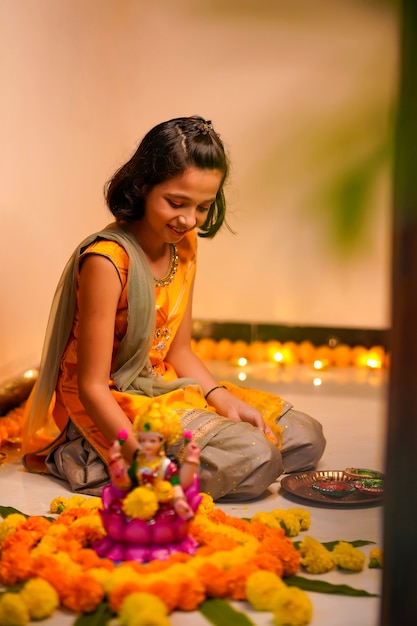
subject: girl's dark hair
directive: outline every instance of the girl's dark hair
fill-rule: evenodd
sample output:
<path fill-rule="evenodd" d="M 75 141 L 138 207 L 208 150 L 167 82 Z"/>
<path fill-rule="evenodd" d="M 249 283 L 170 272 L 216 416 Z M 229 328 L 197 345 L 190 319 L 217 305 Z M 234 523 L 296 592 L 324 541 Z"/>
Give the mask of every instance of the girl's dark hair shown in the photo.
<path fill-rule="evenodd" d="M 213 237 L 225 220 L 226 206 L 223 187 L 229 173 L 229 162 L 222 141 L 213 128 L 211 123 L 198 116 L 176 118 L 157 125 L 146 134 L 131 159 L 116 172 L 106 185 L 105 196 L 108 207 L 118 221 L 130 222 L 141 219 L 144 214 L 146 196 L 156 185 L 181 174 L 189 167 L 195 167 L 199 169 L 218 169 L 222 174 L 222 181 L 215 199 L 208 212 L 207 217 L 198 234 L 202 237 Z"/>

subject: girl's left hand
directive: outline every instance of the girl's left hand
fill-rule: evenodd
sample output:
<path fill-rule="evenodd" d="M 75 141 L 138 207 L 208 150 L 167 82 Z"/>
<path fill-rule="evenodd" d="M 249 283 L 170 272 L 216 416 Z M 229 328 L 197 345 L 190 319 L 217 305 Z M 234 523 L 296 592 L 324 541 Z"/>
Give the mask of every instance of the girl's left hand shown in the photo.
<path fill-rule="evenodd" d="M 236 422 L 247 422 L 260 429 L 276 442 L 276 437 L 265 422 L 260 412 L 255 408 L 241 400 L 225 389 L 216 389 L 215 395 L 211 393 L 209 402 L 217 411 L 220 414 Z"/>

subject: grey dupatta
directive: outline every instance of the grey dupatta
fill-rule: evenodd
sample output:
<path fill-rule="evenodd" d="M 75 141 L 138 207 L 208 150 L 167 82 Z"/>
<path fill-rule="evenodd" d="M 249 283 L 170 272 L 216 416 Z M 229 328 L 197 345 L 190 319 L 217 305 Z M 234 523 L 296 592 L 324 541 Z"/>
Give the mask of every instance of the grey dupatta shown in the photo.
<path fill-rule="evenodd" d="M 119 243 L 126 251 L 129 257 L 129 267 L 127 281 L 127 298 L 128 302 L 127 331 L 119 346 L 111 376 L 118 390 L 129 393 L 138 394 L 154 397 L 188 385 L 199 385 L 196 380 L 189 378 L 180 378 L 168 383 L 161 377 L 153 375 L 149 355 L 155 324 L 155 293 L 154 280 L 142 249 L 132 234 L 120 224 L 112 223 L 100 231 L 84 239 L 71 256 L 62 274 L 54 296 L 49 317 L 41 360 L 38 379 L 35 386 L 25 428 L 25 441 L 45 425 L 50 404 L 57 382 L 61 360 L 72 328 L 76 303 L 76 281 L 79 257 L 86 248 L 97 239 L 111 240 Z"/>

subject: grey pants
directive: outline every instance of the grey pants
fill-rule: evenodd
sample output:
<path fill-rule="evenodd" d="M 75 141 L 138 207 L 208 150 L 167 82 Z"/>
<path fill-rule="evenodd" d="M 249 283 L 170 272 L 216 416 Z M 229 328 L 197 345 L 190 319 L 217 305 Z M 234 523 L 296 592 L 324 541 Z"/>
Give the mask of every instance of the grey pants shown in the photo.
<path fill-rule="evenodd" d="M 191 429 L 201 449 L 199 476 L 202 491 L 211 495 L 214 500 L 233 501 L 248 501 L 260 497 L 270 485 L 284 472 L 303 471 L 314 467 L 322 455 L 326 444 L 321 425 L 313 418 L 287 405 L 278 421 L 283 428 L 282 448 L 278 450 L 263 434 L 258 428 L 243 422 L 238 423 L 209 412 L 198 410 L 184 412 L 181 418 L 185 429 Z M 73 492 L 99 496 L 103 486 L 109 482 L 108 467 L 70 421 L 67 430 L 67 440 L 48 455 L 46 464 L 50 474 L 67 482 Z M 181 449 L 173 447 L 167 451 L 181 460 Z"/>

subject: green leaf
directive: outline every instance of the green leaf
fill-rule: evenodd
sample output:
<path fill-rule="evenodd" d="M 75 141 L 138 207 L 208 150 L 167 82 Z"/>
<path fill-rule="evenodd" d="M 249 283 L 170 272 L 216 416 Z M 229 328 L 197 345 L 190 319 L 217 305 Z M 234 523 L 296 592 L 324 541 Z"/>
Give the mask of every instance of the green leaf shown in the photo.
<path fill-rule="evenodd" d="M 371 544 L 374 544 L 375 542 L 367 540 L 355 540 L 353 541 L 348 541 L 344 542 L 350 544 L 354 547 L 359 547 Z M 343 540 L 334 540 L 336 541 L 327 542 L 323 542 L 322 545 L 328 549 L 330 551 L 332 551 L 337 544 Z M 300 549 L 301 540 L 293 542 L 294 547 L 298 550 Z"/>
<path fill-rule="evenodd" d="M 110 610 L 107 602 L 102 602 L 94 612 L 83 614 L 78 617 L 74 623 L 74 626 L 104 626 L 115 616 Z"/>
<path fill-rule="evenodd" d="M 8 587 L 0 592 L 0 597 L 6 593 L 18 593 L 24 587 L 25 583 L 26 582 L 22 582 L 12 586 Z"/>
<path fill-rule="evenodd" d="M 364 590 L 358 589 L 342 584 L 337 585 L 328 582 L 315 579 L 305 578 L 298 576 L 292 576 L 294 577 L 285 578 L 284 581 L 288 586 L 295 586 L 303 590 L 307 591 L 331 594 L 345 595 L 350 596 L 378 597 L 378 594 L 373 594 Z"/>
<path fill-rule="evenodd" d="M 29 516 L 16 509 L 12 507 L 10 507 L 0 506 L 0 513 L 1 517 L 5 518 L 12 514 L 19 514 L 24 515 L 27 519 Z"/>
<path fill-rule="evenodd" d="M 199 610 L 206 619 L 216 626 L 254 626 L 253 622 L 243 613 L 235 610 L 231 604 L 225 600 L 213 598 L 205 601 L 199 606 Z"/>
<path fill-rule="evenodd" d="M 31 517 L 30 516 L 18 510 L 13 507 L 9 507 L 1 506 L 0 504 L 0 516 L 5 519 L 7 517 L 12 514 L 18 514 L 22 515 L 27 518 Z M 56 518 L 48 516 L 41 516 L 43 517 L 49 521 L 55 521 Z"/>
<path fill-rule="evenodd" d="M 353 540 L 355 541 L 344 542 L 352 545 L 352 546 L 357 548 L 363 546 L 371 544 L 376 542 L 364 540 Z M 335 541 L 323 543 L 324 546 L 330 551 L 332 551 L 337 544 L 343 540 L 337 540 Z"/>

